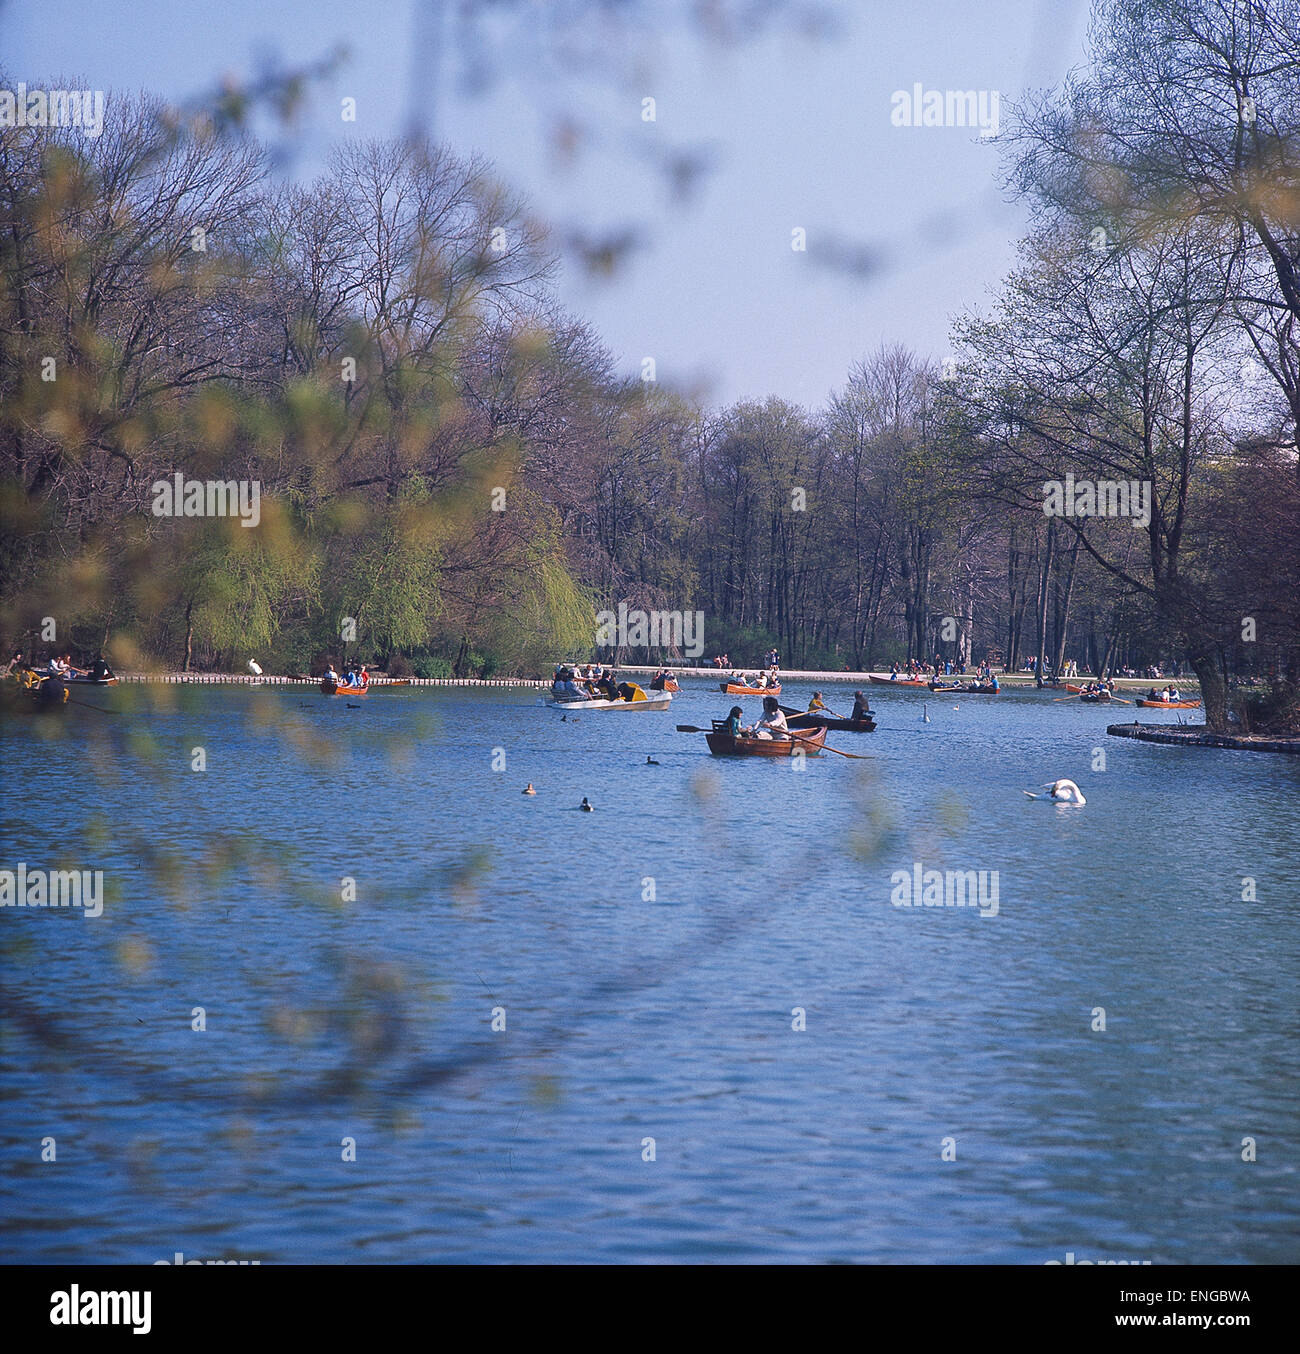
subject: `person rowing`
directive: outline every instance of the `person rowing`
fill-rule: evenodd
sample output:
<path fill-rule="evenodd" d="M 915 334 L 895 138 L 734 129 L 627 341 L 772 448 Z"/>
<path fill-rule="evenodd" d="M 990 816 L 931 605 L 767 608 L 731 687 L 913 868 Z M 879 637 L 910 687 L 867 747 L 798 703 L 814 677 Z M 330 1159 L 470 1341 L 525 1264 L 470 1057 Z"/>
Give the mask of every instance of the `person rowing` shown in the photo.
<path fill-rule="evenodd" d="M 813 713 L 827 709 L 822 699 L 821 692 L 815 691 L 813 694 L 808 706 L 808 713 Z"/>
<path fill-rule="evenodd" d="M 781 710 L 775 696 L 765 696 L 763 700 L 763 714 L 752 728 L 746 731 L 756 738 L 769 740 L 779 737 L 789 737 L 785 714 Z"/>
<path fill-rule="evenodd" d="M 854 692 L 854 703 L 850 718 L 854 722 L 859 722 L 872 717 L 873 713 L 869 710 L 869 705 L 861 690 Z"/>

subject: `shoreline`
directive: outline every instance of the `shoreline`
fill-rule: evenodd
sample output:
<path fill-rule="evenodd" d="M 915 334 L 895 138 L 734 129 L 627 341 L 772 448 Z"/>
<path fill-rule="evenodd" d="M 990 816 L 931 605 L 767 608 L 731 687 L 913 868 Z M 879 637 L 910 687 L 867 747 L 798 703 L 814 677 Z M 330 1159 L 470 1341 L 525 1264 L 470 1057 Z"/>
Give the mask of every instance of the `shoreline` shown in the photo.
<path fill-rule="evenodd" d="M 226 685 L 311 687 L 319 685 L 321 678 L 272 675 L 253 676 L 247 673 L 207 673 L 166 671 L 158 672 L 118 672 L 117 677 L 120 684 Z M 373 676 L 371 686 L 386 686 L 398 680 L 413 687 L 519 688 L 550 689 L 551 680 L 543 678 L 502 677 L 484 678 L 394 678 Z M 887 676 L 879 672 L 833 672 L 809 670 L 782 670 L 779 675 L 783 682 L 826 684 L 868 684 L 870 676 Z M 731 670 L 675 667 L 667 665 L 679 683 L 698 683 L 716 691 Z M 997 674 L 1000 685 L 1009 690 L 1038 690 L 1032 674 Z M 618 665 L 616 672 L 637 678 L 652 677 L 665 665 Z M 1151 679 L 1115 678 L 1114 689 L 1130 692 L 1147 690 L 1154 684 Z M 1199 682 L 1194 678 L 1158 679 L 1158 683 L 1175 682 L 1181 687 L 1199 694 Z M 948 681 L 974 681 L 975 674 L 945 676 Z M 1041 689 L 1066 695 L 1064 685 L 1045 684 Z M 1093 678 L 1070 679 L 1071 684 L 1084 684 Z M 907 685 L 903 690 L 918 691 L 924 689 Z"/>

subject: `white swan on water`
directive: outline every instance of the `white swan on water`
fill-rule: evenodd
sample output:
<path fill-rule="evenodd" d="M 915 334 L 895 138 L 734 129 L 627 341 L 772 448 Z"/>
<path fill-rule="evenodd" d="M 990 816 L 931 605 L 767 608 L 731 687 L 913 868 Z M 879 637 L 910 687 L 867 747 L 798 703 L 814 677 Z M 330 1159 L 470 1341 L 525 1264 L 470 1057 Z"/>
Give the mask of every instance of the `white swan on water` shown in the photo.
<path fill-rule="evenodd" d="M 1050 793 L 1045 796 L 1023 791 L 1030 799 L 1049 798 L 1055 802 L 1080 805 L 1085 805 L 1087 801 L 1077 784 L 1069 779 L 1061 778 L 1042 786 Z"/>
<path fill-rule="evenodd" d="M 250 659 L 247 666 L 252 673 L 257 676 L 263 675 L 263 671 L 259 664 L 254 659 Z"/>

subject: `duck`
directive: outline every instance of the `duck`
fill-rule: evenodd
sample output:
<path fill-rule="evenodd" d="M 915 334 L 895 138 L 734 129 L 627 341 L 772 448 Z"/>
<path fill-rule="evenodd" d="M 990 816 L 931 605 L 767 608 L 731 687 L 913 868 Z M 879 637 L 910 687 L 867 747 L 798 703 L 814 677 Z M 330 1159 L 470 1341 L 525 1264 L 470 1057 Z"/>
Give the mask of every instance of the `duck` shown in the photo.
<path fill-rule="evenodd" d="M 646 765 L 657 766 L 661 764 L 648 755 L 646 759 Z"/>
<path fill-rule="evenodd" d="M 536 795 L 536 791 L 530 781 L 521 793 L 527 796 Z"/>
<path fill-rule="evenodd" d="M 594 811 L 594 806 L 589 802 L 588 798 L 584 796 L 579 807 L 581 811 L 590 812 Z"/>
<path fill-rule="evenodd" d="M 931 722 L 926 705 L 923 703 L 922 723 L 927 723 Z"/>

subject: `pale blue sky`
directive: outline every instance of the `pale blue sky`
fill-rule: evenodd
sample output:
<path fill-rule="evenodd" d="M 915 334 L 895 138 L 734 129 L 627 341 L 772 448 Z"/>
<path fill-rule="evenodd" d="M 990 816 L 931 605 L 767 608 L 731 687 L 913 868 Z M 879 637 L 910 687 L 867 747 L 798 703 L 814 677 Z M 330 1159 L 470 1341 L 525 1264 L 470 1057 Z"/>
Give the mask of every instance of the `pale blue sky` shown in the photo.
<path fill-rule="evenodd" d="M 892 93 L 921 81 L 926 89 L 999 90 L 1004 105 L 1029 85 L 1053 84 L 1082 59 L 1086 8 L 1082 0 L 966 0 L 840 3 L 841 32 L 818 42 L 781 27 L 743 44 L 711 43 L 676 19 L 680 3 L 646 3 L 613 39 L 597 24 L 584 24 L 573 36 L 600 57 L 568 71 L 538 35 L 554 7 L 520 3 L 519 17 L 493 22 L 489 82 L 478 92 L 468 87 L 463 24 L 445 24 L 442 60 L 416 53 L 413 0 L 384 4 L 350 0 L 121 0 L 11 0 L 0 11 L 0 48 L 10 79 L 52 84 L 60 75 L 101 89 L 149 88 L 172 100 L 187 99 L 228 72 L 248 77 L 267 55 L 289 65 L 313 62 L 341 44 L 350 60 L 312 97 L 290 172 L 311 175 L 334 137 L 397 135 L 415 112 L 458 149 L 483 151 L 544 218 L 587 234 L 633 224 L 647 241 L 609 281 L 595 281 L 570 261 L 558 280 L 562 302 L 594 323 L 626 372 L 638 374 L 643 356 L 655 357 L 660 381 L 701 384 L 712 403 L 773 394 L 814 406 L 843 381 L 850 364 L 882 342 L 902 342 L 938 359 L 945 357 L 951 314 L 981 304 L 1010 264 L 1024 213 L 1000 200 L 997 149 L 964 128 L 895 128 L 890 119 Z M 714 167 L 687 203 L 674 202 L 661 175 L 637 152 L 655 138 L 710 147 Z M 836 240 L 874 247 L 881 265 L 863 278 L 819 263 Z M 588 139 L 566 168 L 558 162 L 546 129 L 570 115 Z M 357 98 L 357 123 L 341 122 L 339 99 Z M 808 253 L 789 248 L 796 225 L 808 231 Z M 657 122 L 642 122 L 641 99 L 656 99 Z"/>

